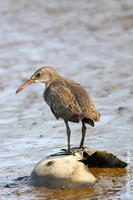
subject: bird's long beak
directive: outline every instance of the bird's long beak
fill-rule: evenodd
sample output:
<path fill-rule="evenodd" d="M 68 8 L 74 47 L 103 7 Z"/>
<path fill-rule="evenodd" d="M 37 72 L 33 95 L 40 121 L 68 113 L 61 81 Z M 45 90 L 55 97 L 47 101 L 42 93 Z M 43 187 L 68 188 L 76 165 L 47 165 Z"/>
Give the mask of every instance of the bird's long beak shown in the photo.
<path fill-rule="evenodd" d="M 17 89 L 16 93 L 18 93 L 26 87 L 30 85 L 36 81 L 32 79 L 31 79 L 27 81 Z"/>

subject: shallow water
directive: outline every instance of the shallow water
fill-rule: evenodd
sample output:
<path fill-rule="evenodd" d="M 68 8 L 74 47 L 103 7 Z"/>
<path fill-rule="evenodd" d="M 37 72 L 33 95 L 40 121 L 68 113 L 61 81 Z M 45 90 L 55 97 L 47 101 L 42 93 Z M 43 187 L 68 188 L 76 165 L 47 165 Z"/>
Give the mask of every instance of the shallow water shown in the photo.
<path fill-rule="evenodd" d="M 0 90 L 1 95 L 0 102 L 0 134 L 1 138 L 0 143 L 1 148 L 0 163 L 1 163 L 0 170 L 1 177 L 0 184 L 0 199 L 75 199 L 79 198 L 82 199 L 97 198 L 106 199 L 132 199 L 133 183 L 132 179 L 133 161 L 132 157 L 133 153 L 133 110 L 132 106 L 133 98 L 133 11 L 133 0 L 121 1 L 112 0 L 108 1 L 104 0 L 100 1 L 94 0 L 76 1 L 56 0 L 52 1 L 40 0 L 25 1 L 7 0 L 1 2 L 0 15 L 0 75 L 1 79 Z M 54 153 L 67 146 L 67 143 L 64 123 L 55 119 L 50 110 L 43 100 L 42 95 L 44 88 L 44 84 L 37 84 L 30 86 L 16 96 L 15 90 L 27 79 L 31 76 L 34 71 L 44 65 L 51 65 L 55 67 L 59 73 L 81 83 L 90 94 L 97 108 L 100 112 L 102 117 L 100 122 L 96 124 L 95 128 L 88 127 L 85 144 L 89 147 L 106 150 L 114 153 L 123 160 L 129 163 L 126 173 L 121 172 L 120 174 L 116 172 L 111 175 L 106 170 L 98 175 L 99 182 L 94 189 L 83 188 L 76 191 L 76 196 L 74 190 L 51 191 L 46 189 L 37 189 L 21 184 L 9 188 L 4 186 L 19 176 L 25 176 L 30 174 L 37 162 L 44 158 L 50 154 Z M 70 124 L 72 132 L 71 141 L 71 146 L 76 146 L 79 144 L 81 135 L 80 130 L 82 124 Z M 109 180 L 116 175 L 117 180 L 114 183 Z"/>

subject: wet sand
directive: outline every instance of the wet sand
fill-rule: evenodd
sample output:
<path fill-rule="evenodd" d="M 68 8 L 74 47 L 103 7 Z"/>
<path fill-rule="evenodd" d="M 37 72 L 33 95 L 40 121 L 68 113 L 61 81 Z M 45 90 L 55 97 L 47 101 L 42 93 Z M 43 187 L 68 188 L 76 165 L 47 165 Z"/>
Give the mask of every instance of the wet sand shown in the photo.
<path fill-rule="evenodd" d="M 0 163 L 1 163 L 0 170 L 1 177 L 0 184 L 0 199 L 43 199 L 77 199 L 99 198 L 106 199 L 132 199 L 133 183 L 132 179 L 133 161 L 133 109 L 132 107 L 133 97 L 133 4 L 132 0 L 124 1 L 118 1 L 114 0 L 108 1 L 103 0 L 99 2 L 95 0 L 93 1 L 73 1 L 57 0 L 49 2 L 45 0 L 21 1 L 6 0 L 1 3 L 0 16 L 0 75 L 1 79 L 0 90 L 1 94 L 0 103 L 0 134 L 1 138 L 0 143 L 1 148 Z M 88 91 L 101 114 L 101 121 L 96 124 L 95 128 L 88 127 L 85 143 L 87 147 L 99 149 L 104 149 L 113 153 L 129 164 L 126 172 L 114 172 L 110 175 L 105 169 L 105 177 L 101 171 L 98 179 L 103 181 L 96 185 L 94 189 L 85 188 L 77 190 L 70 190 L 52 191 L 45 189 L 40 189 L 29 187 L 23 184 L 19 184 L 15 185 L 10 188 L 4 186 L 12 182 L 13 178 L 29 175 L 37 163 L 50 154 L 57 152 L 62 148 L 67 148 L 67 143 L 64 121 L 57 121 L 44 101 L 42 96 L 44 88 L 44 84 L 35 84 L 27 88 L 18 95 L 15 94 L 16 89 L 27 79 L 31 76 L 34 71 L 44 65 L 51 65 L 55 67 L 59 73 L 76 81 L 80 82 L 83 87 Z M 78 146 L 81 138 L 81 124 L 70 123 L 72 131 L 71 142 L 71 146 Z M 115 176 L 116 180 L 111 182 L 114 178 Z"/>

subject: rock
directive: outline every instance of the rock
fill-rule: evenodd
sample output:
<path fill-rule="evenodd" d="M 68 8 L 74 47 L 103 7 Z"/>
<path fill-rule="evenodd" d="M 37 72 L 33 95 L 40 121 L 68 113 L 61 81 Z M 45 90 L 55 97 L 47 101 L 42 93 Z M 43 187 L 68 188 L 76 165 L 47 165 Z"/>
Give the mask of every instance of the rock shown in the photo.
<path fill-rule="evenodd" d="M 63 157 L 57 158 L 47 159 L 43 160 L 37 164 L 30 176 L 28 180 L 28 185 L 33 186 L 42 187 L 46 187 L 50 189 L 65 188 L 72 188 L 86 186 L 92 186 L 96 183 L 96 178 L 92 175 L 86 165 L 80 161 L 82 158 L 81 154 L 76 153 L 75 156 L 71 155 Z"/>
<path fill-rule="evenodd" d="M 104 150 L 98 150 L 85 148 L 83 152 L 83 157 L 82 162 L 85 164 L 89 167 L 96 167 L 103 168 L 101 167 L 108 168 L 125 168 L 127 165 L 128 164 L 124 162 L 118 158 L 112 153 L 108 152 Z"/>
<path fill-rule="evenodd" d="M 38 163 L 36 166 L 28 179 L 28 185 L 32 186 L 41 187 L 45 187 L 51 189 L 64 188 L 73 188 L 86 186 L 88 187 L 92 186 L 96 183 L 97 179 L 94 176 L 89 170 L 89 167 L 110 168 L 125 168 L 128 164 L 122 161 L 113 154 L 104 150 L 100 150 L 84 148 L 82 149 L 73 149 L 73 152 L 77 152 L 72 155 L 66 155 L 66 150 L 65 153 L 65 157 L 64 154 L 60 152 L 56 154 L 49 156 L 50 158 L 45 159 Z M 59 156 L 61 157 L 56 157 Z"/>

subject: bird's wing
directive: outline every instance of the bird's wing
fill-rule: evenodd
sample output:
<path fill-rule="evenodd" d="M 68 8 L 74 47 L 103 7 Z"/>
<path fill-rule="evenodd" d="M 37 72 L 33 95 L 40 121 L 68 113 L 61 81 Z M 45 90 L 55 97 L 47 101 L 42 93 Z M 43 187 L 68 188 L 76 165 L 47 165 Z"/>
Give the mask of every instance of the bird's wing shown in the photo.
<path fill-rule="evenodd" d="M 78 116 L 82 115 L 82 111 L 79 104 L 78 103 L 73 92 L 71 90 L 68 84 L 63 82 L 62 84 L 54 84 L 50 86 L 49 93 L 47 90 L 47 98 L 45 98 L 46 101 L 49 105 L 52 111 L 56 117 L 57 118 L 69 119 L 73 116 Z"/>
<path fill-rule="evenodd" d="M 50 91 L 48 92 L 47 93 L 47 99 L 45 98 L 46 101 L 49 105 L 56 118 L 70 119 L 75 117 L 78 116 L 78 120 L 82 120 L 83 118 L 90 119 L 94 121 L 99 121 L 100 117 L 100 115 L 98 111 L 96 110 L 95 106 L 92 101 L 91 98 L 86 91 L 82 88 L 80 84 L 74 82 L 68 79 L 65 79 L 57 81 L 50 85 L 49 89 L 46 89 Z"/>
<path fill-rule="evenodd" d="M 75 98 L 79 105 L 81 109 L 84 116 L 85 117 L 90 119 L 94 121 L 99 121 L 100 117 L 100 115 L 98 111 L 96 109 L 95 105 L 93 103 L 91 98 L 87 92 L 79 85 L 80 86 L 76 85 L 72 85 L 71 88 L 71 92 L 74 94 Z"/>

